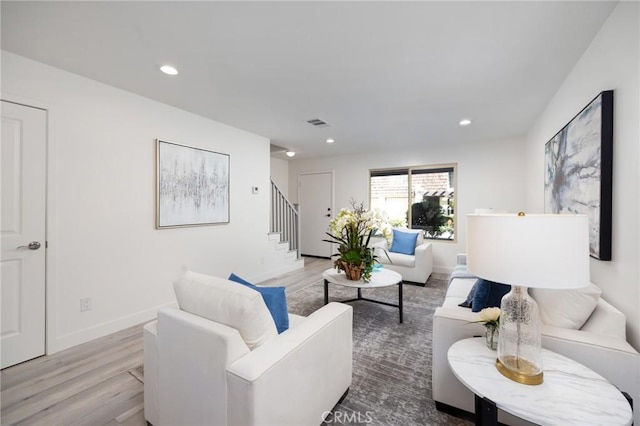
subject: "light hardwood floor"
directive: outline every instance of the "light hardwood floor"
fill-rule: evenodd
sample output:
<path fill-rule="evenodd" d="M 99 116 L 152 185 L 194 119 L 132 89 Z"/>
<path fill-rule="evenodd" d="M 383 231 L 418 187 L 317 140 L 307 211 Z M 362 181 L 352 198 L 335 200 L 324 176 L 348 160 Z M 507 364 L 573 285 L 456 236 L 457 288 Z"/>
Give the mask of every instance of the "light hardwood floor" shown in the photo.
<path fill-rule="evenodd" d="M 0 396 L 1 401 L 0 424 L 5 426 L 18 424 L 55 426 L 78 425 L 120 425 L 145 426 L 143 407 L 143 384 L 128 372 L 143 363 L 142 324 L 52 355 L 42 357 L 5 369 L 1 371 Z M 274 286 L 286 286 L 288 292 L 304 287 L 320 280 L 324 270 L 331 267 L 330 260 L 306 258 L 304 268 L 266 281 L 260 284 Z"/>

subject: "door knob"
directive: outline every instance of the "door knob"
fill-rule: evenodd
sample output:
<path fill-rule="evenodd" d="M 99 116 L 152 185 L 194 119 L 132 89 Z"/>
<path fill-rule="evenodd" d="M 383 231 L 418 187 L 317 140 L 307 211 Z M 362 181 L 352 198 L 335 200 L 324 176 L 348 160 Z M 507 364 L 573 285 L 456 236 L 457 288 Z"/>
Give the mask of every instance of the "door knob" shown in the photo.
<path fill-rule="evenodd" d="M 28 246 L 20 246 L 16 248 L 19 249 L 23 249 L 36 250 L 40 248 L 41 246 L 41 244 L 40 243 L 36 241 L 33 241 L 29 243 Z"/>

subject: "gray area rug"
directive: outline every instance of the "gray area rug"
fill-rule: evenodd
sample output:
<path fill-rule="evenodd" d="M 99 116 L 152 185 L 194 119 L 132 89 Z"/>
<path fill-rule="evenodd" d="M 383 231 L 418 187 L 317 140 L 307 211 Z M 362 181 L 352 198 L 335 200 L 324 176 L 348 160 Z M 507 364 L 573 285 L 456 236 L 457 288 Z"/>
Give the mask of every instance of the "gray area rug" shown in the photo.
<path fill-rule="evenodd" d="M 432 329 L 432 319 L 435 308 L 441 304 L 446 293 L 447 275 L 432 275 L 424 287 L 403 285 L 404 323 L 399 325 L 398 309 L 365 301 L 353 302 L 353 381 L 345 401 L 338 405 L 326 424 L 338 425 L 382 425 L 401 426 L 424 425 L 472 425 L 473 423 L 437 411 L 432 397 L 431 384 L 432 355 L 431 351 Z M 323 306 L 323 285 L 321 280 L 297 291 L 286 294 L 290 312 L 306 316 Z M 397 286 L 387 288 L 363 290 L 363 297 L 395 303 L 399 300 Z M 330 302 L 354 298 L 357 290 L 331 285 L 330 290 Z M 135 378 L 143 382 L 143 365 L 128 371 Z"/>
<path fill-rule="evenodd" d="M 432 331 L 432 319 L 435 308 L 441 304 L 446 293 L 447 275 L 437 275 L 430 278 L 425 287 L 403 285 L 404 317 L 403 324 L 398 323 L 398 308 L 362 301 L 350 303 L 353 308 L 353 380 L 348 394 L 344 401 L 336 407 L 333 417 L 326 423 L 350 425 L 470 425 L 474 423 L 437 411 L 432 397 L 431 384 L 432 355 L 431 351 Z M 323 306 L 323 285 L 320 281 L 286 296 L 290 312 L 306 316 Z M 386 288 L 363 290 L 363 297 L 394 303 L 398 302 L 398 287 L 394 286 Z M 356 297 L 356 290 L 330 284 L 330 301 L 337 301 Z"/>

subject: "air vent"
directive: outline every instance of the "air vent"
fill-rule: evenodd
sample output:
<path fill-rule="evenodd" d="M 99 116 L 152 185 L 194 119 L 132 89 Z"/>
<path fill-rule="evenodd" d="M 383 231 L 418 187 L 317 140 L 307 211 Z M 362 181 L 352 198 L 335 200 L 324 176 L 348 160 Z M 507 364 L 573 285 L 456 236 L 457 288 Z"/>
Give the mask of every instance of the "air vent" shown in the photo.
<path fill-rule="evenodd" d="M 313 119 L 307 120 L 307 123 L 317 127 L 329 127 L 330 125 L 324 121 L 316 118 L 317 119 Z"/>

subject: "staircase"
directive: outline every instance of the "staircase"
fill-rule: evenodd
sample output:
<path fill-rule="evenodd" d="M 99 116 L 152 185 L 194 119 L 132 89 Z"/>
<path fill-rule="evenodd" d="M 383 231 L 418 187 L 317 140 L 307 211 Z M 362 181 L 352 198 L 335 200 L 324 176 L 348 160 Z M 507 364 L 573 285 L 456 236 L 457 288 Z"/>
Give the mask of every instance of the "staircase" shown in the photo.
<path fill-rule="evenodd" d="M 273 249 L 266 253 L 263 262 L 267 262 L 275 268 L 271 272 L 271 276 L 287 273 L 304 267 L 304 260 L 299 253 L 300 242 L 299 221 L 299 217 L 297 209 L 291 204 L 277 187 L 273 181 L 271 181 L 271 200 L 270 227 L 268 237 L 269 242 L 273 245 Z"/>
<path fill-rule="evenodd" d="M 300 259 L 300 242 L 299 215 L 297 210 L 287 199 L 271 179 L 271 201 L 270 234 L 275 234 L 279 236 L 279 242 L 288 246 L 288 251 L 296 253 L 296 258 Z"/>

